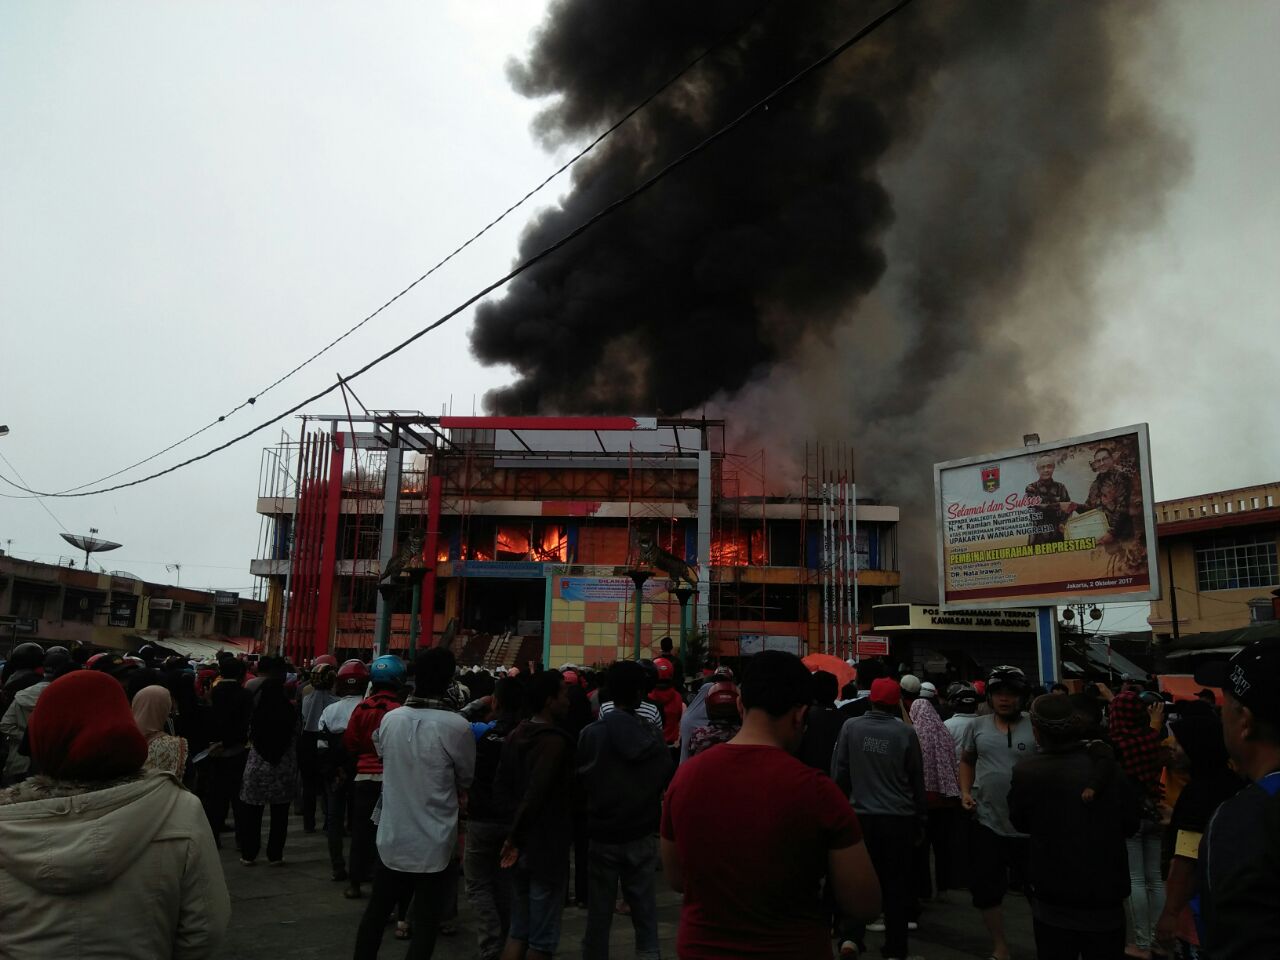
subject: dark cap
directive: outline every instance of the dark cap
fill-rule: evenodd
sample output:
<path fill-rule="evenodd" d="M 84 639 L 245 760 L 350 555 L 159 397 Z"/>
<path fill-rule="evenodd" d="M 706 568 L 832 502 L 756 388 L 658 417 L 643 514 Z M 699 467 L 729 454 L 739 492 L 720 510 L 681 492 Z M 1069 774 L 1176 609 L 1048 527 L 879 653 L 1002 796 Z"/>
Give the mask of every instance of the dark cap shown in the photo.
<path fill-rule="evenodd" d="M 1195 681 L 1206 686 L 1219 688 L 1247 707 L 1261 719 L 1280 721 L 1280 640 L 1251 642 L 1228 661 L 1211 661 L 1200 665 L 1195 671 Z"/>

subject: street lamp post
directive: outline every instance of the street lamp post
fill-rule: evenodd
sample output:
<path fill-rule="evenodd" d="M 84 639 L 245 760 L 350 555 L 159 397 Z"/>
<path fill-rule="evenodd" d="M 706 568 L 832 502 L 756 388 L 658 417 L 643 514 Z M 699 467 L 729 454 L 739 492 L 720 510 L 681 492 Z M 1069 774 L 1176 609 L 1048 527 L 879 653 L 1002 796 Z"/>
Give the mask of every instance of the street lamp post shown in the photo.
<path fill-rule="evenodd" d="M 629 570 L 628 574 L 635 586 L 635 627 L 634 648 L 636 661 L 641 660 L 641 641 L 643 590 L 644 583 L 654 575 L 651 571 L 643 570 Z"/>
<path fill-rule="evenodd" d="M 688 635 L 687 620 L 687 609 L 689 601 L 695 592 L 692 588 L 678 582 L 668 587 L 670 591 L 676 596 L 680 606 L 680 628 L 679 632 L 680 642 L 680 658 L 685 661 L 687 671 L 693 666 L 688 663 L 687 646 Z"/>

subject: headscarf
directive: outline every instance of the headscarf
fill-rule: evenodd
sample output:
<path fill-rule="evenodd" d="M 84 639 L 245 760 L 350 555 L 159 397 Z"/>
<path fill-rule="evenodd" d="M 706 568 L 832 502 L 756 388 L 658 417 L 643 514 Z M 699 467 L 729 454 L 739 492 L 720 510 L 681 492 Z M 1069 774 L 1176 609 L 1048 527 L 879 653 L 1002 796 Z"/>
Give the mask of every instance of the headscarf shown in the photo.
<path fill-rule="evenodd" d="M 103 672 L 79 670 L 59 678 L 43 691 L 30 717 L 28 731 L 31 758 L 34 768 L 56 779 L 98 782 L 109 781 L 140 770 L 147 758 L 147 744 L 134 719 L 124 692 L 119 683 Z"/>
<path fill-rule="evenodd" d="M 262 682 L 257 693 L 257 700 L 250 719 L 250 738 L 254 748 L 261 757 L 273 766 L 279 763 L 292 743 L 295 735 L 298 715 L 286 695 L 284 679 L 267 677 Z"/>
<path fill-rule="evenodd" d="M 960 795 L 957 774 L 957 762 L 955 742 L 932 705 L 926 699 L 916 699 L 910 707 L 911 720 L 920 742 L 923 759 L 925 786 L 927 792 L 951 797 Z"/>
<path fill-rule="evenodd" d="M 1115 696 L 1110 704 L 1110 718 L 1108 737 L 1117 752 L 1119 762 L 1124 772 L 1137 781 L 1150 798 L 1158 800 L 1162 797 L 1161 773 L 1163 768 L 1161 735 L 1150 727 L 1150 714 L 1137 693 L 1126 691 Z"/>
<path fill-rule="evenodd" d="M 135 695 L 132 706 L 134 718 L 141 733 L 149 741 L 156 735 L 164 733 L 166 724 L 172 710 L 173 700 L 167 688 L 159 685 L 150 685 L 142 689 Z"/>

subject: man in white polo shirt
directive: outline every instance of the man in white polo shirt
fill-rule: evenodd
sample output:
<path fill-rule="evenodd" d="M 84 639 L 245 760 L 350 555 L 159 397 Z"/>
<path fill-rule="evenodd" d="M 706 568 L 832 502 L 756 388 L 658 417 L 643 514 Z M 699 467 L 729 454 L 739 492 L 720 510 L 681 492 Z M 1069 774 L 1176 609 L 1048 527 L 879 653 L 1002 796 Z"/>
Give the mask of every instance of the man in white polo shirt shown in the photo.
<path fill-rule="evenodd" d="M 388 915 L 403 892 L 412 889 L 410 956 L 431 956 L 451 877 L 452 863 L 458 840 L 458 822 L 474 773 L 476 750 L 472 730 L 448 694 L 456 666 L 454 656 L 447 648 L 432 648 L 418 655 L 415 667 L 415 695 L 408 698 L 401 709 L 387 712 L 372 740 L 383 761 L 382 799 L 378 819 L 377 844 L 381 865 L 376 872 L 370 899 L 356 935 L 355 960 L 376 958 Z"/>

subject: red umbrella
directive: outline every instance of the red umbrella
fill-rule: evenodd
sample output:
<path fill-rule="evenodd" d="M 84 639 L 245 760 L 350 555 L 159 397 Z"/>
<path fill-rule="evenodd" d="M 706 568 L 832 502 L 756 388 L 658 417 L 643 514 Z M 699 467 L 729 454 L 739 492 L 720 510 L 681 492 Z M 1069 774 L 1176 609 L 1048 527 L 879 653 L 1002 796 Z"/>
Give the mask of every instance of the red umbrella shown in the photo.
<path fill-rule="evenodd" d="M 804 657 L 802 661 L 811 672 L 824 671 L 835 675 L 841 690 L 856 677 L 855 669 L 836 656 L 828 654 L 815 653 Z"/>

